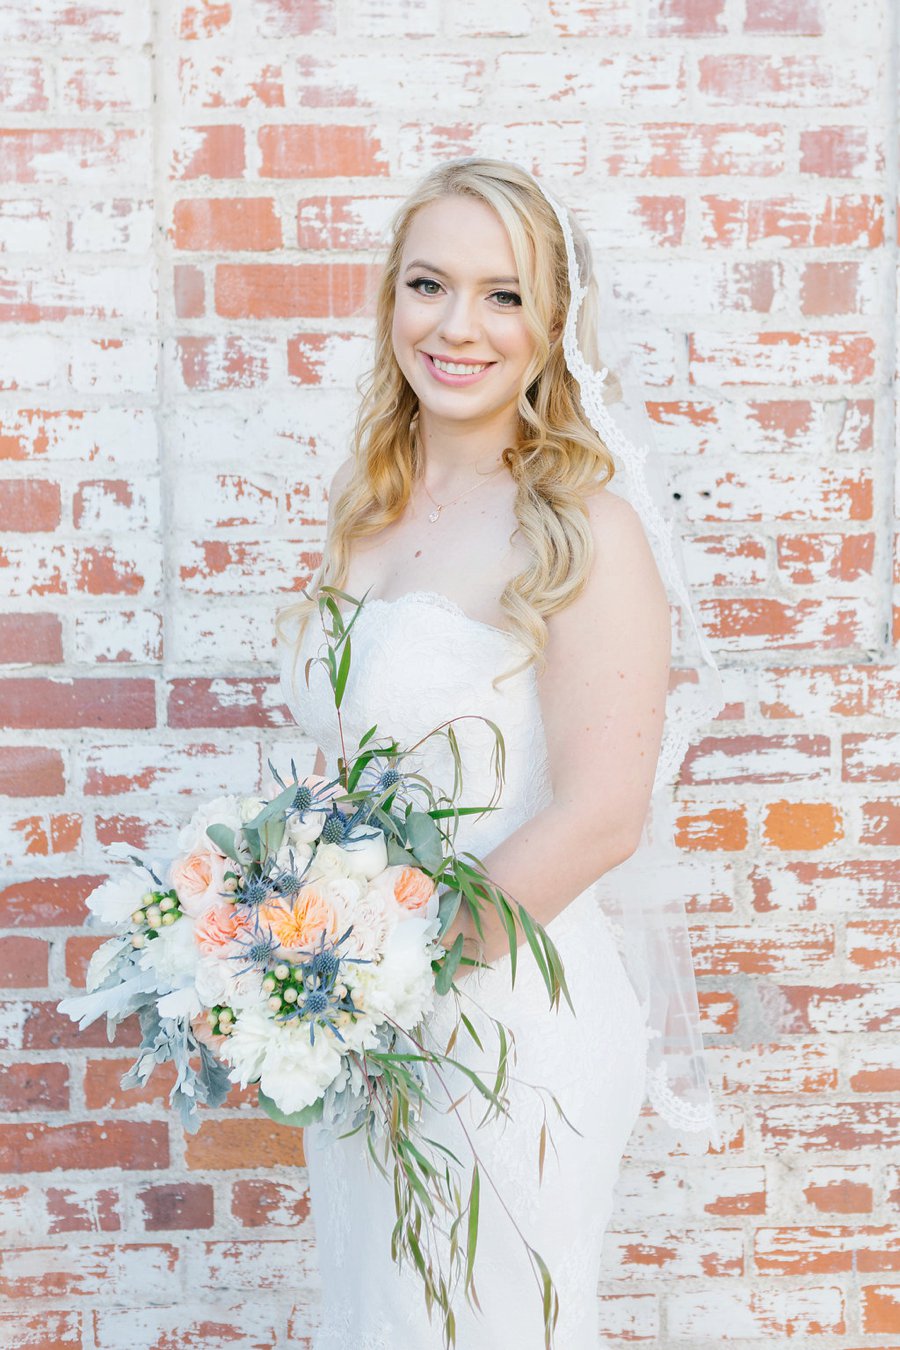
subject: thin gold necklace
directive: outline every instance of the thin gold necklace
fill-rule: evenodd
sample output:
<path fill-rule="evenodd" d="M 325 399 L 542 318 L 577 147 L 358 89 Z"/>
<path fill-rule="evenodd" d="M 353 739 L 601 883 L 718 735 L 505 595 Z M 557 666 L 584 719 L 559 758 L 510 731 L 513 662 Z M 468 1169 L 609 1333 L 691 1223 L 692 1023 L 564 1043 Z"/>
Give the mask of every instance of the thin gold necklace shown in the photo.
<path fill-rule="evenodd" d="M 501 462 L 498 467 L 455 498 L 448 502 L 438 504 L 428 489 L 423 476 L 422 483 L 423 487 L 436 509 L 430 512 L 427 518 L 430 523 L 436 522 L 445 506 L 454 504 L 470 492 L 481 486 L 502 469 L 506 466 Z"/>

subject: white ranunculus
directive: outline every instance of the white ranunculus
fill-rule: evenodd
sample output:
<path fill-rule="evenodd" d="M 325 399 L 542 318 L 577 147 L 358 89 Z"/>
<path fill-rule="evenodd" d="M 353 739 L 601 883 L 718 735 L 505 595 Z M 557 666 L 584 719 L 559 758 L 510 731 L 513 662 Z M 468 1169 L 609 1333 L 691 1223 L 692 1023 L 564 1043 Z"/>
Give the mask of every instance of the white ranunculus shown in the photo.
<path fill-rule="evenodd" d="M 200 953 L 194 937 L 194 924 L 190 917 L 183 916 L 170 926 L 161 928 L 157 938 L 150 940 L 140 950 L 139 963 L 143 969 L 156 973 L 159 992 L 169 992 L 194 981 Z"/>
<path fill-rule="evenodd" d="M 237 833 L 242 823 L 240 811 L 240 800 L 235 794 L 217 798 L 199 808 L 180 832 L 178 838 L 179 851 L 186 854 L 201 852 L 212 847 L 211 841 L 206 832 L 208 826 L 221 823 Z"/>
<path fill-rule="evenodd" d="M 225 1064 L 232 1066 L 228 1079 L 244 1088 L 258 1079 L 269 1046 L 280 1030 L 270 1016 L 261 1007 L 250 1007 L 240 1012 L 232 1030 L 216 1051 Z"/>
<path fill-rule="evenodd" d="M 367 825 L 363 833 L 363 826 L 353 831 L 340 847 L 349 859 L 348 869 L 351 875 L 364 877 L 368 880 L 373 879 L 387 867 L 387 849 L 385 837 L 382 831 L 375 826 Z"/>
<path fill-rule="evenodd" d="M 431 967 L 431 953 L 427 945 L 436 932 L 437 920 L 411 917 L 392 928 L 387 938 L 381 960 L 377 965 L 357 968 L 366 998 L 365 1010 L 376 1016 L 380 1012 L 392 1018 L 406 1030 L 411 1029 L 434 1004 L 434 977 Z"/>
<path fill-rule="evenodd" d="M 284 1113 L 293 1113 L 313 1104 L 331 1083 L 341 1068 L 341 1053 L 336 1047 L 340 1044 L 330 1031 L 320 1026 L 315 1027 L 314 1043 L 310 1044 L 308 1024 L 297 1022 L 283 1027 L 267 1048 L 260 1078 L 260 1087 Z"/>

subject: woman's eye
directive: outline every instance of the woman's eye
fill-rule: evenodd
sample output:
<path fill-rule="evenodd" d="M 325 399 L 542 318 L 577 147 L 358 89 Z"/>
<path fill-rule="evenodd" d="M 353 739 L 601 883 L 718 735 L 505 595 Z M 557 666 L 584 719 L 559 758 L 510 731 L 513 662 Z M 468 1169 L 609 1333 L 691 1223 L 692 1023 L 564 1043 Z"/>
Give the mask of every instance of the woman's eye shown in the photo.
<path fill-rule="evenodd" d="M 418 278 L 407 283 L 411 288 L 416 289 L 422 285 L 437 286 L 440 284 L 432 279 L 424 278 Z M 427 292 L 427 294 L 433 294 L 433 292 Z"/>
<path fill-rule="evenodd" d="M 521 299 L 518 294 L 510 291 L 500 291 L 493 293 L 497 296 L 509 296 L 514 303 L 511 305 L 503 305 L 500 307 L 514 307 L 521 304 Z"/>
<path fill-rule="evenodd" d="M 440 284 L 433 279 L 427 278 L 417 278 L 406 283 L 410 288 L 417 290 L 420 294 L 435 295 L 435 291 L 422 291 L 418 288 L 428 286 L 433 286 L 440 289 Z M 521 305 L 521 298 L 517 293 L 510 291 L 499 291 L 492 293 L 494 297 L 505 297 L 512 303 L 500 302 L 500 308 L 512 308 Z"/>

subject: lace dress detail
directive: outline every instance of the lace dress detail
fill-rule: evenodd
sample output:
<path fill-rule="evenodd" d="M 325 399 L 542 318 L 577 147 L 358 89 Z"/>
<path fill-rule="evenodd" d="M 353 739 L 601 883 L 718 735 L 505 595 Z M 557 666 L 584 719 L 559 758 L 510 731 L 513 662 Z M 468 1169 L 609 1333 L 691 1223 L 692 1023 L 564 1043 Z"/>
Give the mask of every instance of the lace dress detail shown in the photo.
<path fill-rule="evenodd" d="M 642 1010 L 622 963 L 615 932 L 590 886 L 546 926 L 563 959 L 576 1015 L 563 1000 L 554 1012 L 527 945 L 520 948 L 514 991 L 507 956 L 459 978 L 461 1006 L 478 1031 L 483 1053 L 461 1027 L 453 1055 L 486 1077 L 496 1068 L 497 1044 L 491 1017 L 510 1028 L 516 1041 L 509 1068 L 510 1116 L 481 1124 L 485 1103 L 476 1091 L 463 1098 L 456 1115 L 445 1110 L 470 1084 L 460 1070 L 444 1070 L 446 1091 L 431 1079 L 438 1105 L 422 1123 L 425 1135 L 449 1146 L 463 1163 L 458 1182 L 465 1197 L 471 1175 L 471 1139 L 481 1163 L 481 1199 L 475 1282 L 482 1313 L 470 1308 L 459 1289 L 455 1301 L 458 1350 L 544 1350 L 540 1292 L 519 1231 L 547 1262 L 561 1298 L 555 1350 L 595 1350 L 600 1343 L 597 1289 L 602 1249 L 621 1158 L 645 1097 L 648 1032 Z M 349 748 L 376 722 L 379 733 L 408 746 L 447 719 L 473 713 L 498 723 L 507 755 L 500 810 L 460 818 L 455 845 L 483 857 L 551 800 L 548 758 L 533 666 L 492 687 L 493 677 L 520 664 L 525 652 L 516 635 L 469 617 L 442 594 L 418 591 L 390 600 L 366 600 L 351 634 L 353 660 L 340 711 Z M 430 1322 L 418 1273 L 391 1261 L 390 1236 L 395 1220 L 393 1192 L 370 1158 L 362 1133 L 340 1140 L 316 1125 L 305 1132 L 312 1214 L 321 1282 L 321 1310 L 312 1350 L 443 1350 L 439 1311 Z M 323 749 L 329 776 L 335 772 L 339 745 L 332 693 L 324 668 L 313 665 L 307 690 L 302 663 L 325 646 L 315 611 L 305 632 L 294 682 L 290 649 L 281 666 L 283 695 L 303 731 Z M 491 729 L 475 718 L 454 723 L 463 765 L 462 803 L 487 805 L 494 785 Z M 445 737 L 436 735 L 416 752 L 416 765 L 436 788 L 453 785 L 453 761 Z M 429 1042 L 442 1051 L 459 1014 L 453 993 L 439 1000 L 424 1029 Z M 538 1167 L 539 1131 L 545 1119 L 549 1133 L 541 1182 Z M 445 1231 L 433 1234 L 435 1252 L 447 1254 Z M 559 1117 L 549 1094 L 554 1093 L 572 1126 Z"/>

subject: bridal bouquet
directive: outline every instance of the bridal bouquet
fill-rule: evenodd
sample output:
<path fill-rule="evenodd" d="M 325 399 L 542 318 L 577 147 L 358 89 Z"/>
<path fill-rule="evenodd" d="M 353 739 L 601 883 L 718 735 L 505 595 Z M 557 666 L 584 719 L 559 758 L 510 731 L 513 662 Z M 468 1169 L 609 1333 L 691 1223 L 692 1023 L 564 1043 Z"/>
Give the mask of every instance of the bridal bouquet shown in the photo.
<path fill-rule="evenodd" d="M 513 906 L 470 852 L 459 857 L 442 822 L 496 807 L 459 806 L 419 775 L 402 771 L 403 759 L 415 749 L 374 743 L 375 726 L 362 737 L 354 757 L 339 759 L 337 778 L 298 777 L 293 760 L 288 782 L 269 763 L 272 779 L 262 796 L 223 796 L 197 809 L 178 835 L 178 852 L 165 868 L 142 860 L 122 845 L 111 846 L 118 872 L 88 896 L 89 925 L 112 925 L 116 931 L 90 958 L 85 993 L 61 1000 L 58 1008 L 84 1027 L 105 1013 L 110 1040 L 121 1020 L 137 1013 L 143 1037 L 136 1062 L 122 1080 L 123 1087 L 143 1085 L 158 1064 L 173 1062 L 177 1073 L 170 1097 L 188 1131 L 198 1129 L 198 1105 L 220 1106 L 232 1084 L 257 1084 L 259 1105 L 274 1120 L 299 1127 L 318 1122 L 336 1132 L 365 1128 L 372 1157 L 379 1139 L 391 1160 L 400 1234 L 397 1259 L 411 1258 L 423 1278 L 427 1306 L 441 1306 L 447 1344 L 456 1344 L 448 1281 L 422 1251 L 421 1232 L 441 1207 L 454 1213 L 451 1250 L 458 1266 L 462 1258 L 456 1232 L 466 1217 L 465 1291 L 470 1296 L 477 1233 L 479 1172 L 476 1161 L 466 1207 L 445 1168 L 430 1162 L 417 1124 L 431 1099 L 427 1065 L 456 1064 L 496 1111 L 505 1110 L 507 1036 L 498 1022 L 501 1056 L 491 1085 L 459 1061 L 425 1048 L 422 1031 L 436 996 L 447 995 L 464 958 L 460 933 L 448 951 L 439 940 L 464 902 L 481 934 L 480 908 L 490 903 L 501 916 L 509 939 L 514 984 L 519 921 L 554 1003 L 566 989 L 562 963 L 552 941 L 521 905 Z M 319 614 L 334 618 L 325 662 L 338 712 L 349 669 L 353 618 L 347 623 L 332 596 L 346 594 L 324 586 Z M 538 1252 L 528 1246 L 543 1292 L 547 1346 L 559 1308 L 552 1279 Z M 498 727 L 485 718 L 497 738 L 497 788 L 502 784 L 503 740 Z M 461 784 L 462 770 L 451 723 L 446 733 Z M 216 1041 L 215 1051 L 196 1031 L 203 1019 Z M 460 1015 L 467 1032 L 479 1040 L 467 1017 Z M 543 1126 L 540 1143 L 541 1174 L 546 1140 Z"/>

